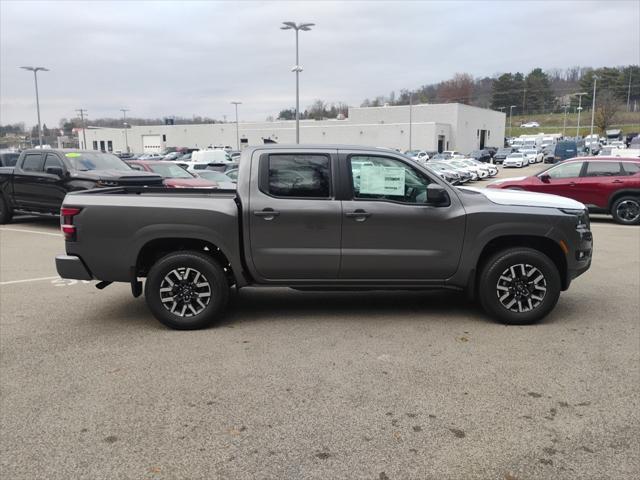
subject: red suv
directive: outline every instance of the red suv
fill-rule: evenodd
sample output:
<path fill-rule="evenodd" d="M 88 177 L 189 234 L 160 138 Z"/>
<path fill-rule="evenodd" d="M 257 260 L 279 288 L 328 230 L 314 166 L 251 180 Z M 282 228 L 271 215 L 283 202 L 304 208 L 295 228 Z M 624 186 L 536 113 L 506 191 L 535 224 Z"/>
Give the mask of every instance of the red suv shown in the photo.
<path fill-rule="evenodd" d="M 599 157 L 583 157 L 569 160 L 553 166 L 533 176 L 498 180 L 486 187 L 491 188 L 514 189 L 553 194 L 568 197 L 583 203 L 594 213 L 610 213 L 618 223 L 629 225 L 640 225 L 640 158 Z"/>

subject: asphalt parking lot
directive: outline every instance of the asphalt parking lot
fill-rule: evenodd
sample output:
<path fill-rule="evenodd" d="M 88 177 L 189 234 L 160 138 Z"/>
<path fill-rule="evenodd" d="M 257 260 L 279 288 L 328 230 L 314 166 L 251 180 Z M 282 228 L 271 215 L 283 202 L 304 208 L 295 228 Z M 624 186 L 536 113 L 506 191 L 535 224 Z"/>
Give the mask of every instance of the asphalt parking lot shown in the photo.
<path fill-rule="evenodd" d="M 640 460 L 640 228 L 618 226 L 606 216 L 592 219 L 595 247 L 593 267 L 564 292 L 555 311 L 540 325 L 521 327 L 494 324 L 476 307 L 454 293 L 303 293 L 285 289 L 246 289 L 237 294 L 225 319 L 213 329 L 189 332 L 169 331 L 150 315 L 142 298 L 133 299 L 127 285 L 113 285 L 100 292 L 93 283 L 57 279 L 53 258 L 65 248 L 55 219 L 24 218 L 0 228 L 0 472 L 5 479 L 299 479 L 616 479 L 639 478 Z M 542 167 L 538 165 L 502 174 L 516 177 Z"/>

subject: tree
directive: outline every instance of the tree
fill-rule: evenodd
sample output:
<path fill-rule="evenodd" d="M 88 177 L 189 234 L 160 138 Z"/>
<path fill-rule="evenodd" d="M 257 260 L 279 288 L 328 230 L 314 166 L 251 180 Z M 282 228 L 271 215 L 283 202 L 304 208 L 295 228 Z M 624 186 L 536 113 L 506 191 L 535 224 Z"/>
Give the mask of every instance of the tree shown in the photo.
<path fill-rule="evenodd" d="M 529 73 L 525 80 L 526 93 L 524 112 L 543 112 L 553 105 L 554 96 L 550 86 L 550 82 L 547 74 L 543 72 L 541 68 L 536 68 Z"/>
<path fill-rule="evenodd" d="M 493 81 L 491 96 L 491 107 L 496 110 L 504 107 L 507 111 L 511 105 L 518 105 L 518 94 L 515 90 L 514 76 L 510 73 L 506 73 L 501 75 Z"/>
<path fill-rule="evenodd" d="M 290 120 L 295 119 L 295 109 L 293 108 L 288 108 L 290 109 L 281 110 L 277 118 L 280 120 Z"/>
<path fill-rule="evenodd" d="M 312 105 L 308 107 L 307 112 L 307 117 L 316 120 L 321 120 L 327 116 L 327 111 L 326 109 L 327 105 L 324 101 L 320 100 L 316 100 Z"/>
<path fill-rule="evenodd" d="M 612 125 L 616 115 L 620 108 L 620 102 L 614 93 L 608 90 L 605 90 L 597 94 L 596 103 L 595 125 L 599 128 L 601 133 L 604 134 L 608 127 Z"/>
<path fill-rule="evenodd" d="M 580 79 L 581 90 L 587 94 L 582 98 L 583 105 L 592 105 L 594 75 L 598 76 L 597 83 L 597 90 L 596 94 L 599 98 L 599 91 L 609 90 L 621 101 L 626 101 L 627 86 L 624 80 L 623 72 L 616 68 L 611 68 L 605 67 L 600 69 L 590 70 Z"/>
<path fill-rule="evenodd" d="M 471 104 L 474 82 L 470 74 L 462 73 L 456 73 L 453 78 L 442 83 L 438 86 L 437 95 L 437 100 L 447 103 L 453 102 L 467 104 Z"/>

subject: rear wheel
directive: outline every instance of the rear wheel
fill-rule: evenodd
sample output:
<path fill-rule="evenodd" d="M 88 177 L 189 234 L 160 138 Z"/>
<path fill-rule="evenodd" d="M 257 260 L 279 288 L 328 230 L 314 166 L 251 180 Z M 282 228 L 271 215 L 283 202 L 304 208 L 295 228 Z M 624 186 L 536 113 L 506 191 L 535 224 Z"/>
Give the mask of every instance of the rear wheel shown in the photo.
<path fill-rule="evenodd" d="M 547 256 L 536 250 L 522 247 L 503 250 L 493 255 L 485 264 L 480 273 L 479 282 L 479 296 L 482 306 L 488 314 L 504 323 L 514 325 L 524 325 L 533 323 L 545 317 L 555 306 L 559 298 L 561 287 L 560 275 L 556 266 Z"/>
<path fill-rule="evenodd" d="M 636 225 L 640 224 L 640 197 L 624 196 L 615 201 L 612 207 L 611 213 L 615 221 L 618 223 L 626 225 Z"/>
<path fill-rule="evenodd" d="M 224 270 L 217 261 L 202 253 L 194 251 L 182 251 L 166 255 L 155 263 L 149 271 L 145 287 L 145 296 L 147 304 L 156 318 L 165 325 L 171 328 L 185 330 L 202 328 L 210 325 L 220 316 L 227 304 L 229 296 L 229 285 Z"/>
<path fill-rule="evenodd" d="M 8 206 L 3 197 L 0 194 L 0 224 L 3 224 L 10 223 L 12 218 L 12 212 L 10 211 Z"/>

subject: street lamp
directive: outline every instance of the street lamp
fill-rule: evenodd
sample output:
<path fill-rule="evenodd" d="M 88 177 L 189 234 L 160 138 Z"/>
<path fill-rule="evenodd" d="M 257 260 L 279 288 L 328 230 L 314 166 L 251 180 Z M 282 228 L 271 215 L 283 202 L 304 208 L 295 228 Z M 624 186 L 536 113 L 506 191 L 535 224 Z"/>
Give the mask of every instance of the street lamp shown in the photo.
<path fill-rule="evenodd" d="M 512 109 L 518 107 L 515 105 L 511 105 L 509 108 L 509 136 L 511 139 L 512 135 Z"/>
<path fill-rule="evenodd" d="M 409 150 L 412 150 L 412 114 L 413 100 L 413 96 L 412 92 L 409 93 L 410 96 L 409 101 L 410 99 L 409 108 Z"/>
<path fill-rule="evenodd" d="M 238 152 L 240 150 L 239 143 L 239 133 L 238 114 L 238 105 L 239 105 L 243 103 L 239 101 L 232 101 L 231 104 L 235 105 L 236 125 L 236 132 L 237 144 L 237 148 Z"/>
<path fill-rule="evenodd" d="M 125 137 L 126 153 L 129 153 L 128 138 L 127 127 L 128 125 L 126 121 L 126 112 L 130 110 L 129 109 L 123 108 L 119 110 L 123 112 L 123 125 Z"/>
<path fill-rule="evenodd" d="M 39 145 L 41 150 L 43 145 L 42 138 L 42 132 L 40 116 L 39 99 L 38 87 L 37 76 L 37 71 L 49 71 L 46 67 L 41 67 L 21 66 L 20 68 L 25 70 L 32 71 L 34 74 L 35 87 L 36 97 L 37 115 L 38 121 Z"/>
<path fill-rule="evenodd" d="M 586 92 L 581 92 L 573 94 L 579 97 L 579 104 L 577 108 L 578 117 L 577 118 L 577 122 L 576 139 L 579 138 L 580 134 L 580 115 L 583 108 L 581 106 L 581 97 L 587 94 Z"/>
<path fill-rule="evenodd" d="M 598 78 L 595 74 L 593 77 L 594 82 L 593 87 L 592 109 L 591 125 L 590 134 L 590 145 L 594 144 L 593 143 L 593 133 L 594 125 L 595 111 L 596 91 L 596 87 Z M 589 146 L 591 152 L 591 145 L 590 147 Z"/>
<path fill-rule="evenodd" d="M 302 70 L 302 68 L 299 64 L 299 30 L 306 31 L 312 30 L 310 28 L 316 24 L 312 23 L 303 23 L 297 24 L 294 22 L 286 21 L 288 22 L 283 22 L 283 26 L 279 27 L 283 30 L 295 29 L 296 38 L 296 63 L 291 72 L 296 72 L 296 143 L 299 144 L 299 74 Z"/>
<path fill-rule="evenodd" d="M 567 112 L 569 108 L 569 105 L 563 105 L 562 108 L 564 109 L 564 113 L 563 126 L 562 136 L 565 137 L 566 122 L 567 116 Z"/>

